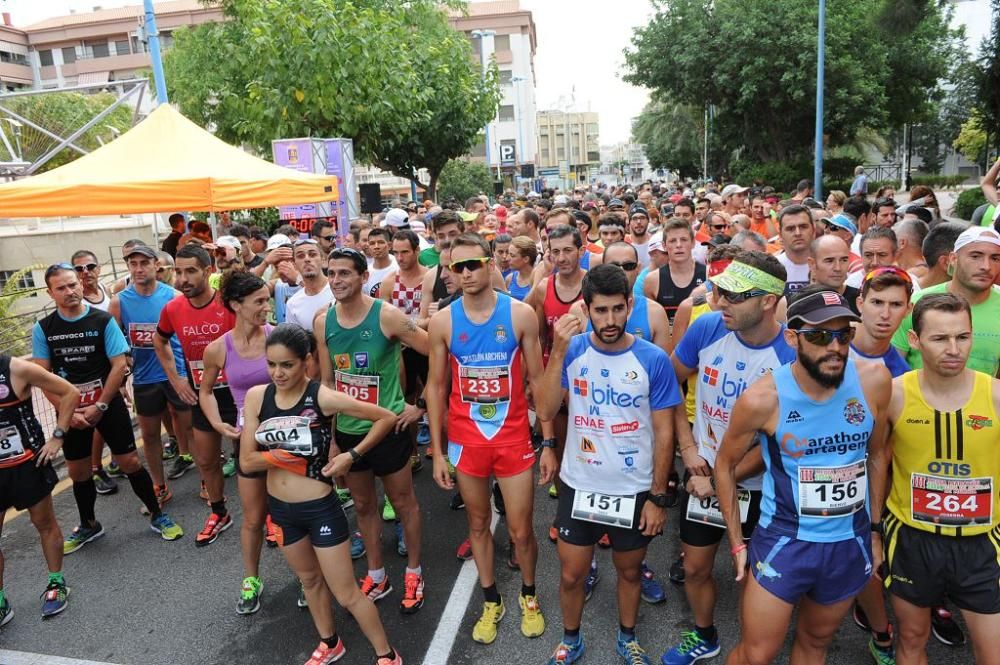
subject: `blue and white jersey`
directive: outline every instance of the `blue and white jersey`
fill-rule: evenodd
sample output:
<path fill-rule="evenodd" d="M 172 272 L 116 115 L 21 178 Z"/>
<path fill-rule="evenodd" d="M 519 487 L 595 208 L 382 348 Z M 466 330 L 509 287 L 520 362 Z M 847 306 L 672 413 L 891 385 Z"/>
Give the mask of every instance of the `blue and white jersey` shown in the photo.
<path fill-rule="evenodd" d="M 649 322 L 648 313 L 648 300 L 645 295 L 634 296 L 633 307 L 626 322 L 626 332 L 630 333 L 636 337 L 643 339 L 647 341 L 652 341 L 652 334 Z M 592 331 L 592 324 L 588 318 L 586 329 L 588 333 Z"/>
<path fill-rule="evenodd" d="M 676 377 L 667 354 L 652 343 L 636 338 L 630 347 L 620 352 L 610 353 L 597 349 L 591 341 L 592 333 L 582 333 L 573 337 L 563 364 L 561 384 L 568 392 L 568 419 L 566 445 L 560 472 L 561 479 L 574 490 L 599 492 L 614 495 L 632 495 L 651 489 L 653 470 L 653 445 L 652 412 L 672 407 L 682 402 Z"/>
<path fill-rule="evenodd" d="M 887 368 L 893 378 L 900 376 L 912 369 L 896 348 L 890 345 L 888 350 L 884 354 L 877 356 L 871 356 L 864 353 L 859 350 L 852 344 L 849 351 L 849 358 L 856 361 L 867 361 L 881 363 Z"/>
<path fill-rule="evenodd" d="M 688 329 L 674 351 L 675 356 L 684 365 L 698 372 L 688 380 L 695 382 L 695 413 L 694 436 L 699 448 L 699 454 L 713 467 L 723 436 L 728 428 L 733 407 L 738 397 L 755 381 L 795 359 L 795 352 L 783 339 L 784 326 L 770 342 L 762 346 L 753 346 L 744 342 L 737 332 L 726 329 L 721 312 L 709 312 L 697 318 Z M 761 475 L 741 480 L 741 487 L 757 490 L 761 488 Z"/>
<path fill-rule="evenodd" d="M 868 537 L 870 526 L 866 469 L 867 452 L 874 421 L 860 382 L 855 362 L 848 360 L 843 380 L 836 392 L 824 402 L 816 402 L 803 393 L 792 373 L 792 364 L 781 367 L 773 372 L 778 399 L 778 416 L 775 434 L 765 436 L 764 451 L 765 471 L 759 525 L 770 532 L 809 542 L 833 542 Z"/>

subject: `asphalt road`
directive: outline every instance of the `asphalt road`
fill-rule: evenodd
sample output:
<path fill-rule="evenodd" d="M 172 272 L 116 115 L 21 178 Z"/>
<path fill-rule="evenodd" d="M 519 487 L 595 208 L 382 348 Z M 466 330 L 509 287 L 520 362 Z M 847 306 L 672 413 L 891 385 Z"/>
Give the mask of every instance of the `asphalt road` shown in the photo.
<path fill-rule="evenodd" d="M 35 532 L 26 514 L 7 521 L 0 544 L 6 557 L 5 587 L 17 614 L 0 632 L 0 665 L 63 663 L 44 655 L 128 665 L 194 665 L 236 662 L 249 665 L 302 664 L 319 640 L 307 611 L 296 609 L 297 585 L 278 550 L 265 549 L 261 565 L 265 586 L 262 611 L 245 618 L 234 613 L 241 577 L 238 525 L 209 547 L 195 549 L 193 537 L 207 514 L 197 497 L 198 479 L 194 470 L 172 484 L 175 497 L 167 511 L 187 530 L 184 539 L 167 543 L 152 532 L 138 510 L 139 504 L 125 481 L 116 495 L 98 498 L 98 515 L 108 535 L 66 558 L 64 570 L 72 591 L 68 611 L 47 621 L 38 616 L 38 595 L 44 587 L 45 569 Z M 489 647 L 473 643 L 469 635 L 482 603 L 477 583 L 465 586 L 473 592 L 452 594 L 453 587 L 475 579 L 471 561 L 465 574 L 453 551 L 465 533 L 465 515 L 448 509 L 449 495 L 433 485 L 428 466 L 415 477 L 423 514 L 427 600 L 420 614 L 404 617 L 397 611 L 405 562 L 395 552 L 395 537 L 389 524 L 383 535 L 387 568 L 396 590 L 379 604 L 390 639 L 408 663 L 474 665 L 546 663 L 561 635 L 556 552 L 545 536 L 557 504 L 538 489 L 534 530 L 540 539 L 539 596 L 549 624 L 544 637 L 530 640 L 520 636 L 517 603 L 520 575 L 505 568 L 506 530 L 502 520 L 497 524 L 498 586 L 509 606 L 497 641 Z M 666 571 L 679 550 L 674 510 L 668 536 L 655 540 L 647 559 L 666 584 L 668 599 L 664 604 L 641 606 L 638 634 L 654 662 L 692 622 L 682 588 L 666 583 Z M 613 663 L 617 620 L 614 577 L 609 551 L 599 552 L 602 577 L 584 613 L 585 663 Z M 719 582 L 718 624 L 725 651 L 736 642 L 738 599 L 728 557 L 720 554 L 716 568 Z M 829 663 L 848 665 L 870 662 L 864 635 L 846 620 L 830 650 Z M 347 645 L 346 665 L 374 663 L 374 656 L 349 614 L 337 608 L 338 630 Z M 973 661 L 970 647 L 949 648 L 932 643 L 928 660 L 937 665 L 965 665 Z M 56 514 L 65 534 L 78 522 L 71 490 L 55 496 Z M 227 487 L 234 516 L 240 513 L 232 478 Z M 788 662 L 788 645 L 777 662 Z M 356 573 L 363 574 L 363 560 L 355 563 Z"/>

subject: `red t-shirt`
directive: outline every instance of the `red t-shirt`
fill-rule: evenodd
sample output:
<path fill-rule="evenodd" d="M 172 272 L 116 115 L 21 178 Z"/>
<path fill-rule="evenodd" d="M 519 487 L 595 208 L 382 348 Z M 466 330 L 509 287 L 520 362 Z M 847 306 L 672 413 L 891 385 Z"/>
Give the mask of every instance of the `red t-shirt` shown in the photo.
<path fill-rule="evenodd" d="M 194 307 L 184 295 L 176 295 L 163 309 L 157 326 L 158 333 L 166 338 L 177 335 L 189 368 L 189 376 L 196 388 L 200 386 L 203 369 L 202 361 L 205 349 L 213 341 L 232 329 L 235 324 L 235 314 L 224 307 L 218 294 L 206 305 L 200 308 Z M 215 387 L 225 380 L 221 376 Z"/>

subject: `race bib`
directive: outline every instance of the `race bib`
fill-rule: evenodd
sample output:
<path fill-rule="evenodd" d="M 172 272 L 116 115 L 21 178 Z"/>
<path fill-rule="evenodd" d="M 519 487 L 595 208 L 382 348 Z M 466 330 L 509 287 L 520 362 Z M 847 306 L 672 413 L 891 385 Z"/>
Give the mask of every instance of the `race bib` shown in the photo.
<path fill-rule="evenodd" d="M 0 428 L 0 466 L 12 465 L 22 458 L 26 456 L 25 450 L 19 432 L 16 427 Z"/>
<path fill-rule="evenodd" d="M 154 348 L 153 341 L 157 326 L 157 323 L 130 323 L 128 332 L 129 342 L 133 349 L 137 348 L 150 349 Z"/>
<path fill-rule="evenodd" d="M 688 499 L 686 517 L 690 521 L 725 529 L 726 525 L 718 503 L 718 497 L 714 496 L 699 499 L 693 495 L 689 495 Z M 740 520 L 741 524 L 745 524 L 748 518 L 751 496 L 749 491 L 744 489 L 737 489 L 737 496 L 739 504 Z"/>
<path fill-rule="evenodd" d="M 374 405 L 379 405 L 379 397 L 380 375 L 360 375 L 337 371 L 335 375 L 335 385 L 336 389 L 357 400 Z"/>
<path fill-rule="evenodd" d="M 841 517 L 852 514 L 863 508 L 867 499 L 867 478 L 865 461 L 861 460 L 855 463 L 839 467 L 799 467 L 799 515 L 804 516 L 826 518 Z"/>
<path fill-rule="evenodd" d="M 587 492 L 577 491 L 575 493 L 571 516 L 576 519 L 616 527 L 630 529 L 633 525 L 636 502 L 636 495 L 623 496 L 609 495 L 593 492 Z"/>
<path fill-rule="evenodd" d="M 103 382 L 100 378 L 93 381 L 81 384 L 75 384 L 81 395 L 78 408 L 88 407 L 96 403 L 103 392 Z"/>
<path fill-rule="evenodd" d="M 460 390 L 462 401 L 467 403 L 496 404 L 510 401 L 511 391 L 510 368 L 506 366 L 488 367 L 476 367 L 460 366 L 459 371 Z"/>
<path fill-rule="evenodd" d="M 955 527 L 988 524 L 992 524 L 993 490 L 993 481 L 992 477 L 972 478 L 957 478 L 943 477 L 926 474 L 914 473 L 911 476 L 911 508 L 913 520 L 937 526 L 950 526 Z"/>
<path fill-rule="evenodd" d="M 202 360 L 188 360 L 190 375 L 196 390 L 200 389 L 201 384 L 204 378 L 204 364 Z M 228 387 L 228 382 L 226 377 L 224 368 L 221 367 L 212 390 Z"/>
<path fill-rule="evenodd" d="M 255 439 L 260 446 L 266 449 L 280 449 L 296 455 L 305 456 L 311 456 L 315 454 L 315 450 L 310 429 L 310 419 L 305 416 L 281 416 L 271 418 L 260 424 L 255 434 Z"/>

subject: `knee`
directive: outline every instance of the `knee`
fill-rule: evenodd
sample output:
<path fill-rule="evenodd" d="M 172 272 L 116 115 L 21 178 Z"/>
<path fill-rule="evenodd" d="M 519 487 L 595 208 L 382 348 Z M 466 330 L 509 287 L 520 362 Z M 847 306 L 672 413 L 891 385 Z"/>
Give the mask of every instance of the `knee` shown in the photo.
<path fill-rule="evenodd" d="M 618 576 L 619 581 L 630 585 L 636 585 L 640 583 L 641 572 L 639 566 L 635 567 L 622 568 L 616 567 L 617 576 Z"/>
<path fill-rule="evenodd" d="M 36 514 L 31 514 L 30 517 L 31 522 L 39 533 L 44 533 L 58 527 L 57 521 L 53 512 L 50 510 L 43 512 L 39 512 Z"/>
<path fill-rule="evenodd" d="M 930 632 L 930 622 L 920 623 L 897 621 L 897 639 L 901 647 L 908 651 L 923 650 L 929 638 Z"/>
<path fill-rule="evenodd" d="M 124 455 L 116 455 L 115 459 L 121 469 L 127 474 L 132 474 L 142 468 L 137 452 L 132 452 Z"/>
<path fill-rule="evenodd" d="M 684 559 L 685 583 L 703 584 L 712 580 L 712 567 L 704 565 L 693 557 L 685 556 Z"/>
<path fill-rule="evenodd" d="M 742 648 L 742 661 L 736 661 L 748 665 L 770 665 L 774 660 L 777 654 L 778 650 L 770 647 L 769 645 L 750 645 L 744 644 Z"/>
<path fill-rule="evenodd" d="M 344 609 L 353 614 L 355 610 L 360 603 L 369 602 L 366 596 L 363 595 L 358 587 L 353 584 L 351 584 L 335 590 L 333 595 L 336 600 Z"/>
<path fill-rule="evenodd" d="M 571 570 L 564 567 L 561 571 L 561 588 L 568 590 L 576 590 L 583 587 L 586 574 L 585 572 Z"/>
<path fill-rule="evenodd" d="M 358 517 L 368 517 L 374 514 L 375 510 L 375 502 L 374 497 L 364 496 L 360 493 L 352 492 L 352 498 L 354 501 L 354 511 Z"/>
<path fill-rule="evenodd" d="M 488 519 L 484 519 L 477 517 L 469 516 L 469 530 L 471 538 L 490 538 L 493 536 L 490 532 L 490 523 Z M 515 543 L 519 542 L 512 531 L 511 536 Z"/>
<path fill-rule="evenodd" d="M 305 590 L 318 590 L 325 582 L 323 577 L 319 571 L 316 571 L 305 574 L 301 574 L 297 577 Z"/>
<path fill-rule="evenodd" d="M 511 540 L 517 545 L 523 546 L 532 544 L 534 541 L 534 532 L 531 524 L 520 524 L 516 525 L 508 524 L 508 533 Z"/>

